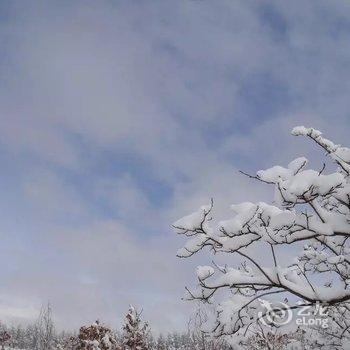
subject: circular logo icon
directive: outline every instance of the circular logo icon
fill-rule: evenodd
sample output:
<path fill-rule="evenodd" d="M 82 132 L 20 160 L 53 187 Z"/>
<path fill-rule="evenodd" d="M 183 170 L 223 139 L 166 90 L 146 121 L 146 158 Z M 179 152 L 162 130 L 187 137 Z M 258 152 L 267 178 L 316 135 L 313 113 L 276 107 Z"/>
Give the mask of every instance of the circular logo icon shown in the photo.
<path fill-rule="evenodd" d="M 265 325 L 283 326 L 289 323 L 292 319 L 293 315 L 292 311 L 286 303 L 280 302 L 276 302 L 272 303 L 265 300 L 259 299 L 260 302 L 264 309 L 258 312 L 258 316 L 260 321 Z"/>

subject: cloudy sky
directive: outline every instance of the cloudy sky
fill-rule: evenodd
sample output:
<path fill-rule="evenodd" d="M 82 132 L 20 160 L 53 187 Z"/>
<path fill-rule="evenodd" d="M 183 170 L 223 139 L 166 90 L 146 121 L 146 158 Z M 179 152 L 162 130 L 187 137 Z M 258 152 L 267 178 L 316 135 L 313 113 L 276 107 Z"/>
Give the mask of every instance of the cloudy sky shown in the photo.
<path fill-rule="evenodd" d="M 40 304 L 51 301 L 58 327 L 75 328 L 99 318 L 112 325 L 119 325 L 129 303 L 144 309 L 143 314 L 156 330 L 184 329 L 186 320 L 194 306 L 180 301 L 185 285 L 193 285 L 195 265 L 200 261 L 210 262 L 211 257 L 204 255 L 192 260 L 180 260 L 175 257 L 177 249 L 185 242 L 171 230 L 170 223 L 214 198 L 218 214 L 227 219 L 227 205 L 245 200 L 272 200 L 271 190 L 238 174 L 238 168 L 253 172 L 277 163 L 284 165 L 299 155 L 314 156 L 314 165 L 320 167 L 322 154 L 306 141 L 289 136 L 291 127 L 300 124 L 317 128 L 338 143 L 349 144 L 350 108 L 350 3 L 346 1 L 219 1 L 202 0 L 166 1 L 0 1 L 0 237 L 0 320 L 28 322 L 35 317 Z"/>

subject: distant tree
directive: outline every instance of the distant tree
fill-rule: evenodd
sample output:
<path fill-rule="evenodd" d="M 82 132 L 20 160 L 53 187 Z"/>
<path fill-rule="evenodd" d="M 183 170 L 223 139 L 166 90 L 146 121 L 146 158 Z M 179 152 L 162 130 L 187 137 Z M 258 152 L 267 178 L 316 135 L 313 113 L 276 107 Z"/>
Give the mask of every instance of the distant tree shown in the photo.
<path fill-rule="evenodd" d="M 141 317 L 141 313 L 136 310 L 133 306 L 130 306 L 129 310 L 125 318 L 125 323 L 123 327 L 123 349 L 128 350 L 150 350 L 149 343 L 149 329 L 147 323 L 142 322 Z"/>
<path fill-rule="evenodd" d="M 37 320 L 33 327 L 29 331 L 32 341 L 32 348 L 36 350 L 51 350 L 54 344 L 55 334 L 55 329 L 52 317 L 52 309 L 50 303 L 46 304 L 48 305 L 42 306 Z"/>
<path fill-rule="evenodd" d="M 6 327 L 2 324 L 0 324 L 0 341 L 1 349 L 5 349 L 5 345 L 7 345 L 11 338 L 11 336 Z"/>
<path fill-rule="evenodd" d="M 167 350 L 167 345 L 168 345 L 166 340 L 163 334 L 160 334 L 158 337 L 156 345 L 156 350 Z"/>
<path fill-rule="evenodd" d="M 234 214 L 232 218 L 214 225 L 212 218 L 213 203 L 201 207 L 198 211 L 175 222 L 174 226 L 179 233 L 190 238 L 184 247 L 178 253 L 178 257 L 187 258 L 208 246 L 213 253 L 233 254 L 242 260 L 239 268 L 219 265 L 197 267 L 198 288 L 194 290 L 187 289 L 188 299 L 210 302 L 218 295 L 227 295 L 227 299 L 218 304 L 215 323 L 212 328 L 214 336 L 224 336 L 234 334 L 243 334 L 251 327 L 262 321 L 272 310 L 273 316 L 266 319 L 272 326 L 292 309 L 297 309 L 306 306 L 314 311 L 321 302 L 327 309 L 332 326 L 324 330 L 325 337 L 329 339 L 333 347 L 345 348 L 344 342 L 348 342 L 350 335 L 350 250 L 349 242 L 350 232 L 350 149 L 335 144 L 322 136 L 321 132 L 312 128 L 296 127 L 291 133 L 296 136 L 306 136 L 323 149 L 336 165 L 337 169 L 329 174 L 325 174 L 325 165 L 318 171 L 306 169 L 307 159 L 303 157 L 293 160 L 287 167 L 277 166 L 260 171 L 255 175 L 244 174 L 263 183 L 274 187 L 274 201 L 273 205 L 262 202 L 258 203 L 245 202 L 231 207 Z M 267 300 L 264 305 L 264 298 L 277 297 L 284 292 L 285 306 L 272 304 L 271 310 L 266 310 Z M 287 246 L 291 252 L 293 246 L 302 251 L 292 260 L 281 259 L 283 255 L 282 249 Z M 261 254 L 269 251 L 268 259 L 262 261 Z"/>
<path fill-rule="evenodd" d="M 188 333 L 192 349 L 201 350 L 226 350 L 231 348 L 223 337 L 219 338 L 215 337 L 211 334 L 203 330 L 209 318 L 209 314 L 211 310 L 199 304 L 193 315 L 190 318 L 188 324 Z"/>

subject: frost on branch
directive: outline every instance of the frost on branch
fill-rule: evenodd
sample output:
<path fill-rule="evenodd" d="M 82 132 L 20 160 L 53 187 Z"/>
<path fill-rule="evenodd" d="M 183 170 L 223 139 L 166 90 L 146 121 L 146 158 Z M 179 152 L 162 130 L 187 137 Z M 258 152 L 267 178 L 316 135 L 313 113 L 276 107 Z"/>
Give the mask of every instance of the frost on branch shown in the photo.
<path fill-rule="evenodd" d="M 320 170 L 307 169 L 307 158 L 301 157 L 290 162 L 287 167 L 278 166 L 258 171 L 256 176 L 247 175 L 274 187 L 274 204 L 247 202 L 231 206 L 233 217 L 213 225 L 212 214 L 213 202 L 201 208 L 197 211 L 177 221 L 173 225 L 178 233 L 188 237 L 188 241 L 183 248 L 178 251 L 178 256 L 184 258 L 189 257 L 206 247 L 213 253 L 231 253 L 241 257 L 244 263 L 239 268 L 224 266 L 202 266 L 197 268 L 198 289 L 187 289 L 188 299 L 192 299 L 212 302 L 219 291 L 228 292 L 229 297 L 218 305 L 216 319 L 212 330 L 216 336 L 245 332 L 252 324 L 260 322 L 258 314 L 261 303 L 258 298 L 285 297 L 289 295 L 288 300 L 299 300 L 299 303 L 290 303 L 291 309 L 297 309 L 299 304 L 312 306 L 321 302 L 325 304 L 330 312 L 337 314 L 342 306 L 342 321 L 335 325 L 332 331 L 333 337 L 339 336 L 343 338 L 349 336 L 350 322 L 349 302 L 350 296 L 350 248 L 348 242 L 350 234 L 350 149 L 337 145 L 322 137 L 322 133 L 312 128 L 296 127 L 291 133 L 296 136 L 302 135 L 308 137 L 325 150 L 337 166 L 333 172 L 326 173 L 324 165 Z M 300 254 L 290 261 L 278 261 L 279 251 L 284 246 L 290 246 L 290 249 L 299 249 Z M 270 255 L 269 263 L 266 267 L 258 261 L 256 254 L 263 247 L 267 248 Z"/>

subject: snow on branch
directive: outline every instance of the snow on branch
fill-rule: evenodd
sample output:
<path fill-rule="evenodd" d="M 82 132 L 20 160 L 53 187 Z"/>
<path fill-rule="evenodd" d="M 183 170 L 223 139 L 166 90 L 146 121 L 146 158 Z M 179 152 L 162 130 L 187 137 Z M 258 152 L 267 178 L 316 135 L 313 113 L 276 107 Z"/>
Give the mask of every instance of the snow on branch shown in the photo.
<path fill-rule="evenodd" d="M 350 149 L 337 145 L 321 136 L 321 132 L 311 128 L 297 127 L 292 130 L 292 134 L 296 136 L 302 135 L 311 138 L 327 152 L 339 167 L 334 171 L 324 175 L 324 167 L 319 171 L 307 169 L 308 160 L 304 157 L 297 158 L 284 167 L 280 165 L 258 171 L 256 175 L 245 175 L 274 186 L 274 204 L 245 202 L 231 206 L 232 217 L 213 225 L 212 218 L 213 201 L 209 204 L 203 206 L 197 211 L 175 222 L 173 226 L 179 234 L 189 237 L 187 243 L 178 252 L 178 256 L 184 258 L 192 256 L 206 247 L 213 253 L 230 253 L 241 257 L 244 263 L 239 267 L 200 266 L 197 270 L 197 288 L 193 290 L 187 289 L 187 298 L 209 302 L 214 300 L 219 291 L 229 291 L 229 298 L 218 305 L 216 320 L 212 330 L 216 336 L 238 333 L 247 328 L 253 322 L 259 322 L 257 315 L 259 305 L 258 298 L 263 295 L 287 293 L 297 298 L 308 305 L 314 305 L 320 302 L 334 308 L 347 304 L 350 299 L 350 248 L 348 242 L 350 235 Z M 295 245 L 301 241 L 304 245 L 300 254 L 290 261 L 283 261 L 283 265 L 277 259 L 276 250 L 285 245 Z M 271 266 L 263 266 L 258 260 L 252 249 L 261 245 L 268 247 L 271 254 Z M 327 277 L 315 279 L 315 274 Z M 297 303 L 289 307 L 298 308 Z M 344 335 L 349 334 L 346 328 Z"/>
<path fill-rule="evenodd" d="M 349 148 L 334 144 L 333 142 L 327 139 L 322 137 L 322 133 L 318 130 L 311 128 L 307 128 L 303 126 L 298 126 L 292 129 L 292 135 L 297 136 L 307 136 L 314 140 L 317 144 L 321 146 L 342 169 L 348 176 L 350 173 L 350 150 Z"/>

